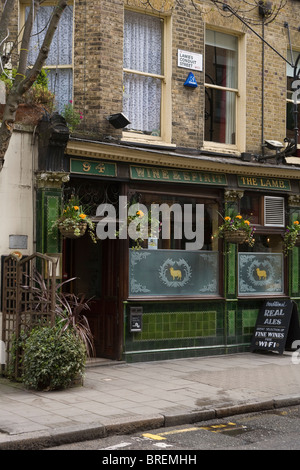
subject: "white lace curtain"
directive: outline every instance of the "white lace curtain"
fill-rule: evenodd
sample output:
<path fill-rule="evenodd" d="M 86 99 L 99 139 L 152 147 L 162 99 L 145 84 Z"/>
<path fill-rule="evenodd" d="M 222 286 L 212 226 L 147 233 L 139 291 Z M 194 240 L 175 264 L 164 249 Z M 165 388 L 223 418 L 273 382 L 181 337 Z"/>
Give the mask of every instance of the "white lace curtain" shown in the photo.
<path fill-rule="evenodd" d="M 52 42 L 46 64 L 51 67 L 48 74 L 50 90 L 55 93 L 58 110 L 62 112 L 63 105 L 69 102 L 72 98 L 72 87 L 73 83 L 72 62 L 73 34 L 73 6 L 68 6 L 65 10 L 62 16 Z M 29 56 L 29 64 L 33 64 L 36 59 L 43 41 L 46 31 L 49 22 L 54 8 L 53 6 L 41 6 L 39 10 L 34 23 L 30 45 Z M 29 12 L 29 6 L 26 9 L 26 19 Z"/>
<path fill-rule="evenodd" d="M 162 20 L 156 17 L 129 11 L 125 11 L 124 28 L 124 68 L 150 74 L 162 75 Z M 131 123 L 126 128 L 144 132 L 151 135 L 160 135 L 161 83 L 161 79 L 151 77 L 138 74 L 124 72 L 124 90 L 123 111 Z"/>

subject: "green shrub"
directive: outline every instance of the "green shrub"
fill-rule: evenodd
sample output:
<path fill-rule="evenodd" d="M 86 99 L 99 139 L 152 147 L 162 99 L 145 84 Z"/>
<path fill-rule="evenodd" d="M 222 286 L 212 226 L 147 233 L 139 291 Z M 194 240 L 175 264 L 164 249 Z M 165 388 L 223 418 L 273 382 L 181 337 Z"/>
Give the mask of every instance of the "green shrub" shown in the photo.
<path fill-rule="evenodd" d="M 15 79 L 17 71 L 16 69 L 5 69 L 3 70 L 5 71 L 0 74 L 0 80 L 2 80 L 7 86 L 9 90 L 12 87 L 14 79 Z M 48 72 L 46 69 L 42 69 L 38 76 L 36 81 L 35 81 L 34 85 L 36 84 L 48 89 Z"/>
<path fill-rule="evenodd" d="M 84 370 L 86 358 L 86 353 L 85 348 L 82 342 L 76 334 L 71 330 L 62 331 L 60 327 L 56 326 L 52 327 L 46 326 L 33 329 L 25 342 L 24 350 L 23 369 L 23 374 L 22 378 L 25 385 L 36 390 L 50 390 L 61 389 L 69 387 L 77 378 L 82 377 Z"/>
<path fill-rule="evenodd" d="M 30 89 L 25 93 L 23 97 L 23 101 L 28 104 L 35 105 L 41 105 L 50 113 L 54 110 L 55 106 L 55 96 L 48 88 L 48 70 L 42 69 L 37 78 Z M 0 74 L 0 80 L 4 82 L 6 87 L 6 92 L 8 94 L 13 85 L 13 82 L 16 76 L 17 70 L 15 69 L 9 70 L 5 69 L 5 73 Z"/>

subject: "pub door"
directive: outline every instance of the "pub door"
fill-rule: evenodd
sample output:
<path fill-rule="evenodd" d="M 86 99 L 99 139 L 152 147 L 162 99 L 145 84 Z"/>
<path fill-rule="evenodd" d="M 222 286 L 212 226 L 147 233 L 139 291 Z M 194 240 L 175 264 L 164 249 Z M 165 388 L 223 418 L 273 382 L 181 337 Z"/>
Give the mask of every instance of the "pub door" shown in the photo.
<path fill-rule="evenodd" d="M 84 237 L 74 240 L 68 239 L 64 241 L 63 258 L 63 279 L 77 277 L 71 284 L 71 291 L 75 294 L 80 296 L 84 294 L 86 300 L 91 299 L 90 306 L 90 310 L 85 310 L 83 313 L 87 318 L 94 337 L 96 356 L 101 357 L 118 360 L 122 346 L 122 334 L 120 334 L 122 322 L 122 318 L 119 318 L 119 314 L 122 315 L 118 308 L 119 301 L 118 297 L 119 271 L 119 256 L 118 252 L 119 248 L 118 240 L 102 240 L 94 244 L 87 233 Z M 65 289 L 69 289 L 68 282 Z"/>

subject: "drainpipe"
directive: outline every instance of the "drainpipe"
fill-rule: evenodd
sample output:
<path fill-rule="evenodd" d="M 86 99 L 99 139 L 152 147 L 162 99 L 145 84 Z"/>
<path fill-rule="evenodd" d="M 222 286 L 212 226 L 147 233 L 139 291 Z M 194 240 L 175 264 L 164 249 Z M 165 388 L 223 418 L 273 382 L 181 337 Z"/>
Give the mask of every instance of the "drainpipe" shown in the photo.
<path fill-rule="evenodd" d="M 262 108 L 261 115 L 261 123 L 262 127 L 261 138 L 261 143 L 262 155 L 263 157 L 265 153 L 265 149 L 264 128 L 264 89 L 265 69 L 265 44 L 264 40 L 265 36 L 265 20 L 263 16 L 262 25 L 262 39 L 263 37 L 262 46 L 262 87 L 261 104 Z"/>

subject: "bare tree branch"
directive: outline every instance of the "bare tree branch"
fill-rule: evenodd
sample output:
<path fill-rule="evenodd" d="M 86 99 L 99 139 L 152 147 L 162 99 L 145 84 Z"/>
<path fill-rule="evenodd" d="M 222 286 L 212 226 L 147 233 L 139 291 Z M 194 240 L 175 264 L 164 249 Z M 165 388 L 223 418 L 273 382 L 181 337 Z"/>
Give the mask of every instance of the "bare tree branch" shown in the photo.
<path fill-rule="evenodd" d="M 4 5 L 0 20 L 0 57 L 2 57 L 3 53 L 4 45 L 5 41 L 9 34 L 8 27 L 13 11 L 15 2 L 15 0 L 8 0 Z"/>
<path fill-rule="evenodd" d="M 15 122 L 16 112 L 19 105 L 25 92 L 29 90 L 35 82 L 45 63 L 48 56 L 52 40 L 62 15 L 68 4 L 68 0 L 58 0 L 45 35 L 44 40 L 35 63 L 31 69 L 27 70 L 28 62 L 28 53 L 34 18 L 32 7 L 36 14 L 43 0 L 34 0 L 26 21 L 21 45 L 19 61 L 16 77 L 11 90 L 8 96 L 4 111 L 2 123 L 0 130 L 0 171 L 3 169 L 4 159 L 13 131 Z M 8 4 L 12 0 L 8 0 Z"/>

